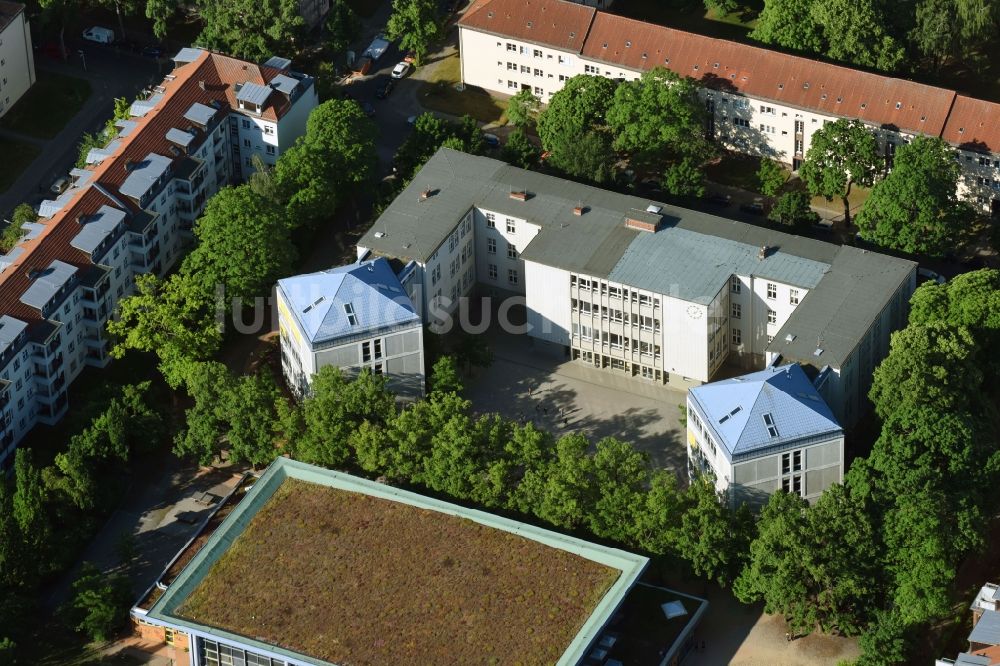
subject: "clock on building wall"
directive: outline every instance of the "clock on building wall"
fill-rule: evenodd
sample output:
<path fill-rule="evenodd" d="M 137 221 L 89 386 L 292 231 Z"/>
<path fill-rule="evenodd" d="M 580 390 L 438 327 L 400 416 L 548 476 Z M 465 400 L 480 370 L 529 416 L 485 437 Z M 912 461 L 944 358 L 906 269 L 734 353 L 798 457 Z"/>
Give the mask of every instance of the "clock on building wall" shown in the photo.
<path fill-rule="evenodd" d="M 688 316 L 693 319 L 699 319 L 703 314 L 702 309 L 694 305 L 690 305 L 692 306 L 688 306 L 687 311 Z"/>

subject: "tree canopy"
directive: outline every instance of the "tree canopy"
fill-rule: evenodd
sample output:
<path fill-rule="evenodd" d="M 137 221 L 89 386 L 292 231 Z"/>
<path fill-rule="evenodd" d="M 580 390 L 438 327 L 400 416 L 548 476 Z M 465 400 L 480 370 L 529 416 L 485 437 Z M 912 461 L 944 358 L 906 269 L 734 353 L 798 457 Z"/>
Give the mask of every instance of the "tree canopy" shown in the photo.
<path fill-rule="evenodd" d="M 430 49 L 443 35 L 442 19 L 439 13 L 439 3 L 435 0 L 393 0 L 392 11 L 386 27 L 387 36 L 394 41 L 399 41 L 401 48 L 414 51 L 417 64 L 422 63 Z"/>
<path fill-rule="evenodd" d="M 896 152 L 892 171 L 875 185 L 870 196 L 855 220 L 864 238 L 882 246 L 907 252 L 941 256 L 955 246 L 955 239 L 975 215 L 970 205 L 957 199 L 957 187 L 960 177 L 960 169 L 954 158 L 953 150 L 941 138 L 917 136 L 911 143 L 899 146 Z"/>
<path fill-rule="evenodd" d="M 289 45 L 295 43 L 306 24 L 300 13 L 298 0 L 198 0 L 199 14 L 203 23 L 203 29 L 197 40 L 197 44 L 254 62 L 262 62 L 275 53 L 289 51 Z"/>
<path fill-rule="evenodd" d="M 853 184 L 871 185 L 879 165 L 879 157 L 875 135 L 860 121 L 856 120 L 839 119 L 820 128 L 813 133 L 810 146 L 798 173 L 812 194 L 823 196 L 830 200 L 839 196 L 843 199 L 846 221 L 850 223 L 850 204 L 848 199 Z"/>
<path fill-rule="evenodd" d="M 584 135 L 605 124 L 606 115 L 613 101 L 617 83 L 604 77 L 588 75 L 578 75 L 567 80 L 564 86 L 552 96 L 545 111 L 540 115 L 537 125 L 537 132 L 544 149 L 556 155 L 575 143 Z"/>

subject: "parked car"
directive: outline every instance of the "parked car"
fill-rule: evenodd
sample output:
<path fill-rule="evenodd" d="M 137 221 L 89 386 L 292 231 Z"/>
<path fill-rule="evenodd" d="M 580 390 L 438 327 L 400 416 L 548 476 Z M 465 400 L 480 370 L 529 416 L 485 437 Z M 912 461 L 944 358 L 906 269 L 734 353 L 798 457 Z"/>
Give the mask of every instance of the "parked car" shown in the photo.
<path fill-rule="evenodd" d="M 486 145 L 492 148 L 499 148 L 501 144 L 498 136 L 494 134 L 488 133 L 484 133 L 483 138 Z"/>
<path fill-rule="evenodd" d="M 51 185 L 50 190 L 54 195 L 59 195 L 66 191 L 70 185 L 70 180 L 66 177 L 60 177 Z"/>
<path fill-rule="evenodd" d="M 740 205 L 740 210 L 754 215 L 764 215 L 764 207 L 763 203 L 758 201 L 747 203 Z"/>
<path fill-rule="evenodd" d="M 93 26 L 83 31 L 82 35 L 85 40 L 102 44 L 112 44 L 115 40 L 115 34 L 113 30 L 99 26 Z"/>
<path fill-rule="evenodd" d="M 365 114 L 370 117 L 375 115 L 375 108 L 370 102 L 364 101 L 359 104 L 360 105 Z"/>
<path fill-rule="evenodd" d="M 405 61 L 400 61 L 393 69 L 391 75 L 392 79 L 402 79 L 409 73 L 412 68 L 411 64 Z"/>
<path fill-rule="evenodd" d="M 931 280 L 939 284 L 944 284 L 947 280 L 935 271 L 925 268 L 920 267 L 918 270 L 918 276 L 927 280 Z"/>
<path fill-rule="evenodd" d="M 394 87 L 394 83 L 392 79 L 387 79 L 376 91 L 376 97 L 379 99 L 383 99 L 387 98 L 392 91 Z"/>

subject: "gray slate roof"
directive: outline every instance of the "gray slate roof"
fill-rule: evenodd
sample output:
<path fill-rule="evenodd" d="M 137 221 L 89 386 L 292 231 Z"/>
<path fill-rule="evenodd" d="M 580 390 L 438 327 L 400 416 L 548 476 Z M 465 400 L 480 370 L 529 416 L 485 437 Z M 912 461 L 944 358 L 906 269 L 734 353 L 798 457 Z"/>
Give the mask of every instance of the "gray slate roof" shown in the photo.
<path fill-rule="evenodd" d="M 976 623 L 968 637 L 969 643 L 981 643 L 989 645 L 1000 645 L 1000 612 L 988 610 L 985 610 L 977 623 Z"/>
<path fill-rule="evenodd" d="M 171 159 L 154 153 L 149 153 L 144 159 L 135 165 L 127 177 L 119 188 L 121 194 L 138 200 L 149 191 L 160 177 L 164 174 L 171 164 Z"/>
<path fill-rule="evenodd" d="M 284 74 L 279 74 L 272 78 L 268 85 L 272 88 L 276 89 L 287 95 L 291 95 L 292 93 L 299 84 L 299 80 Z"/>
<path fill-rule="evenodd" d="M 819 365 L 839 365 L 855 346 L 885 304 L 916 269 L 914 262 L 797 236 L 513 167 L 499 161 L 442 148 L 430 159 L 357 244 L 376 253 L 425 263 L 453 230 L 456 222 L 473 206 L 527 220 L 541 228 L 520 254 L 523 259 L 611 280 L 701 303 L 710 302 L 730 274 L 742 272 L 810 289 L 771 346 L 787 358 L 817 364 L 812 355 L 818 334 L 823 337 L 825 351 Z M 624 226 L 624 217 L 632 210 L 644 211 L 651 204 L 659 207 L 663 223 L 654 234 Z M 526 201 L 510 198 L 513 191 L 529 191 Z M 765 259 L 756 258 L 762 245 L 770 248 Z M 797 335 L 793 345 L 783 343 L 788 332 Z M 583 206 L 584 215 L 574 215 L 573 208 Z"/>
<path fill-rule="evenodd" d="M 186 112 L 183 117 L 186 119 L 203 126 L 207 126 L 215 114 L 217 110 L 207 105 L 195 102 Z"/>
<path fill-rule="evenodd" d="M 124 222 L 126 216 L 125 212 L 107 205 L 103 205 L 96 213 L 83 221 L 81 230 L 71 241 L 72 246 L 91 255 L 103 241 L 114 232 L 117 227 Z"/>
<path fill-rule="evenodd" d="M 0 351 L 5 350 L 27 327 L 27 323 L 7 315 L 2 315 L 0 318 Z"/>
<path fill-rule="evenodd" d="M 242 84 L 236 95 L 236 100 L 261 106 L 265 104 L 273 89 L 268 86 L 250 82 Z"/>
<path fill-rule="evenodd" d="M 195 138 L 193 134 L 187 131 L 175 128 L 170 128 L 165 135 L 167 140 L 173 143 L 186 148 Z"/>
<path fill-rule="evenodd" d="M 25 305 L 41 310 L 56 294 L 77 272 L 77 268 L 59 260 L 54 260 L 48 267 L 42 270 L 38 276 L 34 278 L 31 284 L 22 295 L 20 299 Z"/>

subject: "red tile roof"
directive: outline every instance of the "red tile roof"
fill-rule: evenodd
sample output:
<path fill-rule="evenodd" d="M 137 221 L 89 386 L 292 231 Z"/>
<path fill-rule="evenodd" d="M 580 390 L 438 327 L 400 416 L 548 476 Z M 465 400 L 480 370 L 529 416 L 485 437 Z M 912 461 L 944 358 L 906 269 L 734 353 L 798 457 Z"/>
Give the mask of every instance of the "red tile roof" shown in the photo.
<path fill-rule="evenodd" d="M 959 95 L 957 95 L 952 110 L 941 136 L 950 143 L 957 145 L 963 145 L 981 150 L 983 146 L 995 153 L 1000 153 L 1000 104 Z"/>
<path fill-rule="evenodd" d="M 700 79 L 703 85 L 725 89 L 799 108 L 835 116 L 857 118 L 872 124 L 893 126 L 912 133 L 939 135 L 945 123 L 955 93 L 945 89 L 875 74 L 744 44 L 685 32 L 606 13 L 600 12 L 595 17 L 582 51 L 583 57 L 638 70 L 664 66 L 684 76 Z"/>
<path fill-rule="evenodd" d="M 594 8 L 560 0 L 491 0 L 470 8 L 459 22 L 460 26 L 498 35 L 507 36 L 534 43 L 579 52 L 596 11 Z"/>
<path fill-rule="evenodd" d="M 223 113 L 236 106 L 234 86 L 248 81 L 265 84 L 282 71 L 274 68 L 248 63 L 223 55 L 203 51 L 194 62 L 179 64 L 161 84 L 163 98 L 158 101 L 155 108 L 143 117 L 132 118 L 136 126 L 121 142 L 115 153 L 90 169 L 93 173 L 89 183 L 75 192 L 60 212 L 48 219 L 39 220 L 45 227 L 38 237 L 17 246 L 23 250 L 20 256 L 0 274 L 0 314 L 7 314 L 26 321 L 39 320 L 40 312 L 21 303 L 20 298 L 31 282 L 27 276 L 29 269 L 47 267 L 55 258 L 80 268 L 91 264 L 89 255 L 72 247 L 70 242 L 80 230 L 78 216 L 92 214 L 102 205 L 118 205 L 101 192 L 101 187 L 132 209 L 138 209 L 134 203 L 118 193 L 118 189 L 128 175 L 126 164 L 140 161 L 153 152 L 169 157 L 172 153 L 165 135 L 170 128 L 186 129 L 193 124 L 182 117 L 195 102 L 210 106 L 213 101 L 221 104 Z M 271 121 L 280 118 L 291 106 L 284 94 L 274 92 L 260 116 Z"/>

